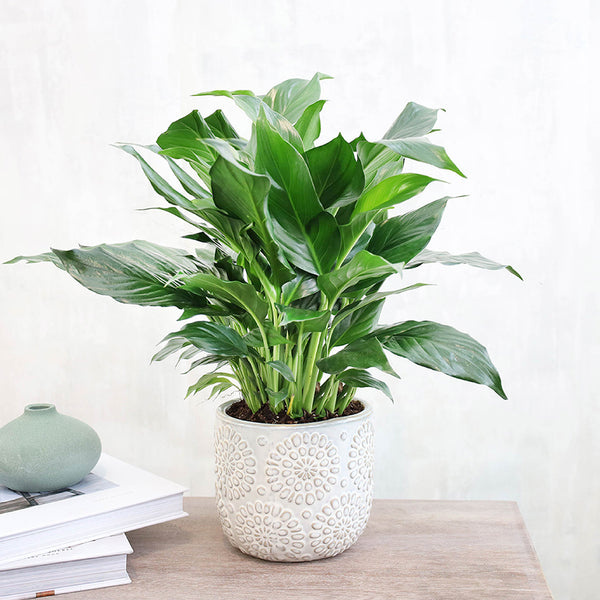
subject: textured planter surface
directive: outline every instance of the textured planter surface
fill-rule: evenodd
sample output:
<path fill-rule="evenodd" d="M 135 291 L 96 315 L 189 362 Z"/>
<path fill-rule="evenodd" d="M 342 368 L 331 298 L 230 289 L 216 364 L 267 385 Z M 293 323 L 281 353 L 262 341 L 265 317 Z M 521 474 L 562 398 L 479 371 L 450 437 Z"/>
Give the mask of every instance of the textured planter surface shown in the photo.
<path fill-rule="evenodd" d="M 217 507 L 224 532 L 231 543 L 243 552 L 266 560 L 295 562 L 331 557 L 349 548 L 358 538 L 366 526 L 371 508 L 373 484 L 373 439 L 372 410 L 367 403 L 361 413 L 317 423 L 293 425 L 270 425 L 246 422 L 228 416 L 225 411 L 232 402 L 227 402 L 218 408 L 215 437 Z"/>

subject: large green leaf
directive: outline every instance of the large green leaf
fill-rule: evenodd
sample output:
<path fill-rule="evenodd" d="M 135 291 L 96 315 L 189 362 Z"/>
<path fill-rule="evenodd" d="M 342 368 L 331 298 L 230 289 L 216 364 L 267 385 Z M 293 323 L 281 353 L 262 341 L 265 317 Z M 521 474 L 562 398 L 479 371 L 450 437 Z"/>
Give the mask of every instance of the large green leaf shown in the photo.
<path fill-rule="evenodd" d="M 305 274 L 299 274 L 292 280 L 287 282 L 282 286 L 281 301 L 283 304 L 288 305 L 295 301 L 317 293 L 319 289 L 316 282 L 316 278 Z"/>
<path fill-rule="evenodd" d="M 424 136 L 432 131 L 436 121 L 438 109 L 430 109 L 415 103 L 409 103 L 384 136 L 379 142 L 404 157 L 452 171 L 463 177 L 464 175 L 447 154 L 444 148 L 433 144 Z"/>
<path fill-rule="evenodd" d="M 448 155 L 443 147 L 432 144 L 428 139 L 421 137 L 397 139 L 383 139 L 378 142 L 404 157 L 428 164 L 443 169 L 452 171 L 465 178 L 465 176 Z"/>
<path fill-rule="evenodd" d="M 233 143 L 246 142 L 242 140 L 225 115 L 222 110 L 218 109 L 204 120 L 214 135 L 222 139 L 228 140 Z"/>
<path fill-rule="evenodd" d="M 397 272 L 396 268 L 386 260 L 367 251 L 363 250 L 358 253 L 347 263 L 338 269 L 320 276 L 317 279 L 317 284 L 330 301 L 337 299 L 347 289 L 363 281 L 381 277 L 385 277 Z"/>
<path fill-rule="evenodd" d="M 389 388 L 386 383 L 374 377 L 367 372 L 369 371 L 358 369 L 349 369 L 337 375 L 338 380 L 350 387 L 357 388 L 373 388 L 381 391 L 389 398 L 393 401 L 393 397 Z"/>
<path fill-rule="evenodd" d="M 262 325 L 262 329 L 265 333 L 268 345 L 273 346 L 290 343 L 290 341 L 280 333 L 279 328 L 275 327 L 270 321 L 265 321 Z M 247 345 L 254 347 L 263 347 L 264 341 L 260 329 L 256 327 L 243 337 Z"/>
<path fill-rule="evenodd" d="M 308 150 L 313 147 L 315 141 L 320 136 L 321 130 L 320 113 L 326 101 L 324 100 L 320 100 L 306 107 L 303 113 L 294 126 L 300 135 L 303 142 L 304 149 Z"/>
<path fill-rule="evenodd" d="M 161 176 L 152 168 L 133 146 L 126 144 L 116 146 L 123 150 L 137 159 L 141 166 L 144 173 L 150 182 L 154 190 L 171 204 L 175 205 L 190 211 L 194 211 L 199 208 L 202 208 L 209 205 L 199 197 L 201 199 L 190 199 L 185 196 L 176 190 Z"/>
<path fill-rule="evenodd" d="M 334 218 L 324 211 L 316 192 L 307 166 L 301 155 L 274 130 L 265 119 L 261 118 L 256 122 L 257 144 L 256 164 L 268 174 L 280 189 L 272 188 L 267 204 L 268 214 L 268 224 L 272 236 L 279 245 L 287 260 L 309 273 L 318 274 L 328 271 L 334 264 L 337 258 L 339 246 L 339 232 Z"/>
<path fill-rule="evenodd" d="M 205 183 L 209 184 L 208 172 L 218 154 L 216 150 L 206 144 L 204 140 L 215 137 L 210 128 L 198 111 L 194 110 L 171 124 L 166 131 L 157 138 L 157 144 L 161 149 L 161 153 L 174 158 L 183 158 L 195 167 Z"/>
<path fill-rule="evenodd" d="M 324 208 L 328 208 L 346 193 L 356 179 L 357 171 L 361 168 L 354 157 L 354 153 L 350 145 L 340 134 L 328 143 L 314 148 L 306 152 L 305 156 L 316 191 Z M 358 196 L 363 189 L 350 190 L 350 195 Z"/>
<path fill-rule="evenodd" d="M 417 283 L 400 289 L 383 292 L 379 292 L 370 294 L 361 299 L 351 303 L 339 311 L 335 316 L 332 323 L 332 326 L 337 326 L 339 322 L 349 317 L 352 313 L 369 305 L 383 300 L 389 296 L 411 291 L 429 285 L 429 284 Z"/>
<path fill-rule="evenodd" d="M 211 274 L 198 274 L 185 279 L 184 289 L 194 293 L 213 296 L 218 299 L 241 307 L 249 313 L 257 323 L 262 323 L 268 312 L 268 305 L 259 295 L 251 284 L 237 281 L 225 281 Z"/>
<path fill-rule="evenodd" d="M 385 139 L 393 139 L 419 137 L 431 133 L 437 120 L 437 114 L 440 109 L 431 109 L 413 102 L 409 102 L 384 136 Z"/>
<path fill-rule="evenodd" d="M 288 142 L 298 151 L 302 152 L 304 148 L 302 139 L 292 124 L 283 116 L 274 110 L 260 98 L 254 95 L 251 91 L 245 90 L 239 90 L 231 92 L 224 90 L 215 90 L 213 91 L 200 93 L 194 95 L 199 96 L 224 96 L 233 99 L 236 104 L 241 108 L 252 121 L 256 122 L 261 114 L 264 114 L 266 119 L 273 128 Z"/>
<path fill-rule="evenodd" d="M 288 269 L 279 261 L 278 250 L 268 230 L 266 222 L 265 203 L 270 185 L 268 177 L 257 175 L 240 165 L 236 165 L 220 157 L 215 162 L 210 172 L 212 181 L 212 189 L 214 201 L 217 207 L 246 224 L 252 224 L 252 229 L 262 241 L 266 256 L 279 282 L 289 280 Z"/>
<path fill-rule="evenodd" d="M 56 264 L 57 258 L 65 270 L 82 285 L 96 293 L 109 296 L 122 303 L 153 306 L 200 307 L 206 304 L 205 294 L 197 294 L 184 290 L 177 278 L 196 273 L 204 267 L 185 251 L 161 246 L 140 240 L 130 242 L 110 245 L 106 244 L 69 250 L 57 250 L 35 257 L 18 257 L 29 262 L 48 261 Z"/>
<path fill-rule="evenodd" d="M 486 349 L 478 342 L 468 335 L 451 327 L 430 321 L 408 321 L 375 331 L 374 334 L 385 349 L 399 356 L 406 358 L 419 365 L 444 373 L 453 377 L 488 386 L 506 400 L 506 396 L 502 388 L 500 376 L 491 361 Z"/>
<path fill-rule="evenodd" d="M 414 211 L 399 216 L 393 217 L 379 224 L 375 227 L 367 249 L 372 253 L 381 256 L 392 263 L 407 263 L 426 247 L 437 228 L 441 220 L 448 198 L 444 198 L 428 204 Z"/>
<path fill-rule="evenodd" d="M 347 223 L 340 225 L 340 233 L 341 241 L 339 254 L 340 258 L 339 263 L 343 262 L 352 257 L 360 251 L 365 249 L 368 244 L 371 235 L 374 228 L 373 222 L 380 211 L 373 210 L 354 215 Z M 335 216 L 340 222 L 341 218 L 339 214 Z M 351 209 L 350 205 L 347 209 Z"/>
<path fill-rule="evenodd" d="M 310 80 L 300 79 L 289 79 L 275 86 L 266 94 L 260 97 L 268 106 L 291 122 L 296 122 L 301 116 L 307 107 L 318 101 L 320 96 L 320 80 L 329 79 L 332 77 L 317 72 Z"/>
<path fill-rule="evenodd" d="M 302 323 L 305 332 L 316 331 L 325 331 L 331 315 L 330 311 L 318 311 L 300 308 L 288 307 L 290 306 L 276 305 L 282 314 L 282 318 L 281 325 L 286 325 L 292 323 Z"/>
<path fill-rule="evenodd" d="M 354 342 L 335 354 L 317 361 L 317 365 L 323 372 L 330 373 L 340 373 L 349 368 L 367 369 L 373 367 L 378 368 L 387 373 L 397 377 L 397 375 L 390 366 L 381 344 L 376 338 L 371 338 L 367 339 L 361 339 Z"/>
<path fill-rule="evenodd" d="M 206 228 L 202 230 L 211 237 L 217 239 L 225 248 L 229 248 L 238 253 L 255 254 L 258 250 L 249 248 L 250 241 L 244 233 L 244 222 L 228 215 L 216 208 L 213 209 L 210 208 L 197 211 L 197 214 L 214 227 Z"/>
<path fill-rule="evenodd" d="M 161 148 L 156 144 L 151 144 L 143 147 L 158 155 L 165 160 L 166 160 L 171 170 L 180 183 L 183 189 L 194 197 L 194 206 L 207 207 L 213 206 L 211 195 L 207 189 L 198 181 L 190 175 L 173 159 L 163 153 Z"/>
<path fill-rule="evenodd" d="M 369 333 L 374 330 L 378 323 L 382 308 L 383 308 L 384 299 L 366 305 L 353 311 L 344 318 L 337 322 L 331 338 L 330 347 L 345 345 L 365 336 Z"/>
<path fill-rule="evenodd" d="M 241 357 L 248 356 L 249 352 L 248 346 L 239 334 L 234 330 L 224 325 L 211 322 L 200 321 L 187 324 L 181 329 L 166 336 L 163 341 L 167 341 L 173 339 L 182 338 L 188 341 L 193 345 L 201 350 L 218 356 L 229 357 Z"/>
<path fill-rule="evenodd" d="M 438 252 L 427 250 L 423 250 L 406 265 L 406 269 L 415 268 L 423 264 L 436 263 L 451 266 L 463 264 L 483 269 L 494 270 L 505 269 L 523 281 L 522 277 L 512 266 L 499 263 L 486 258 L 477 252 L 455 255 L 442 251 Z"/>
<path fill-rule="evenodd" d="M 383 144 L 378 143 L 368 142 L 362 134 L 354 142 L 356 146 L 356 151 L 364 172 L 365 182 L 365 190 L 369 189 L 388 176 L 396 175 L 402 172 L 404 164 L 404 158 Z"/>
<path fill-rule="evenodd" d="M 358 199 L 353 212 L 353 217 L 357 214 L 375 210 L 390 208 L 415 196 L 423 191 L 431 182 L 437 180 L 425 175 L 410 173 L 403 173 L 384 180 L 366 192 Z"/>

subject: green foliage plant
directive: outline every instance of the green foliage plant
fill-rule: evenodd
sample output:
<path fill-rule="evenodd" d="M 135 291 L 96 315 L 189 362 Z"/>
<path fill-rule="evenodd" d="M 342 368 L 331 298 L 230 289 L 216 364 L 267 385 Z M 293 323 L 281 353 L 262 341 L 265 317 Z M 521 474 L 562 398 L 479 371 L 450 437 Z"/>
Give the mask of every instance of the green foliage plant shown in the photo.
<path fill-rule="evenodd" d="M 438 111 L 410 102 L 379 141 L 369 141 L 362 135 L 349 142 L 341 134 L 324 144 L 316 145 L 321 127 L 320 81 L 328 77 L 318 73 L 310 80 L 289 79 L 260 96 L 246 90 L 198 93 L 231 99 L 252 120 L 250 139 L 240 137 L 221 109 L 204 118 L 196 109 L 174 123 L 142 152 L 132 145 L 119 146 L 137 160 L 150 184 L 168 205 L 160 208 L 188 224 L 194 251 L 165 247 L 145 241 L 53 251 L 36 256 L 21 256 L 9 261 L 51 262 L 87 288 L 128 304 L 179 307 L 184 325 L 166 337 L 154 360 L 178 353 L 191 367 L 211 367 L 189 390 L 190 394 L 211 387 L 214 395 L 234 386 L 253 413 L 267 403 L 275 414 L 285 410 L 294 419 L 308 412 L 320 417 L 343 412 L 359 388 L 375 388 L 392 398 L 387 384 L 373 375 L 371 368 L 396 376 L 387 358 L 390 353 L 457 378 L 486 385 L 505 399 L 500 377 L 483 346 L 468 335 L 448 326 L 429 321 L 404 321 L 390 325 L 379 325 L 381 309 L 388 296 L 415 291 L 422 283 L 382 291 L 383 284 L 395 275 L 427 263 L 466 264 L 489 269 L 506 269 L 518 276 L 512 267 L 488 260 L 477 253 L 454 255 L 426 248 L 442 217 L 448 196 L 392 216 L 391 211 L 416 197 L 437 179 L 406 170 L 407 160 L 416 161 L 465 177 L 443 148 L 430 142 L 426 136 L 434 132 Z M 172 186 L 142 155 L 148 151 L 164 159 L 176 184 Z"/>

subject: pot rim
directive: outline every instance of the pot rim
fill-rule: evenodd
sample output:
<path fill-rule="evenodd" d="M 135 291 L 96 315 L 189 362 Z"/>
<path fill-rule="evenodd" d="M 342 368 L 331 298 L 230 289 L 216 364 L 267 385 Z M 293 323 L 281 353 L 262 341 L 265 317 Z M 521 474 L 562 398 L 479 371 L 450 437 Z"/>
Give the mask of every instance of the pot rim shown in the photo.
<path fill-rule="evenodd" d="M 373 413 L 372 402 L 360 398 L 355 398 L 363 404 L 364 408 L 361 412 L 352 415 L 340 416 L 322 421 L 307 423 L 278 424 L 274 423 L 258 423 L 239 419 L 232 417 L 226 413 L 226 409 L 231 405 L 240 399 L 229 400 L 220 404 L 217 408 L 217 417 L 225 422 L 239 426 L 245 426 L 253 428 L 274 428 L 278 429 L 287 428 L 318 428 L 330 425 L 338 425 L 342 423 L 350 423 L 371 417 Z"/>

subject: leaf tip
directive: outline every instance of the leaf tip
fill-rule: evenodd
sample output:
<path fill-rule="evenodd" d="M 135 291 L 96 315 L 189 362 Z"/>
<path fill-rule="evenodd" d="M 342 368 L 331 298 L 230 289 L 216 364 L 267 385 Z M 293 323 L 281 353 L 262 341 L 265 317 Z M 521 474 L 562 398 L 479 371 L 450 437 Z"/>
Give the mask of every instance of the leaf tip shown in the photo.
<path fill-rule="evenodd" d="M 508 265 L 505 267 L 507 271 L 515 276 L 522 281 L 524 281 L 524 279 L 518 271 L 512 267 L 512 266 Z"/>

